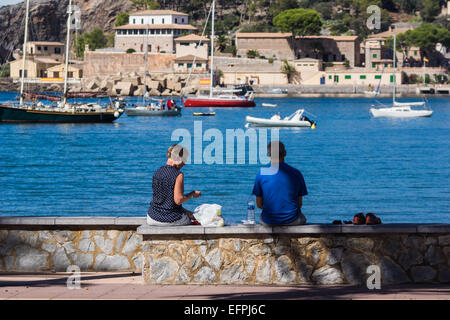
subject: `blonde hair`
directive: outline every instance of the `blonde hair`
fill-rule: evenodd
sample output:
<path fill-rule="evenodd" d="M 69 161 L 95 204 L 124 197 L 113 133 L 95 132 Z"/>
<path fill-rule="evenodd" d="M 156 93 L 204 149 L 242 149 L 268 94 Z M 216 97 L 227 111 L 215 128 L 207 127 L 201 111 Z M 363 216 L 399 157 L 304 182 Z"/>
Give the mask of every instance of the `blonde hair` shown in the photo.
<path fill-rule="evenodd" d="M 188 157 L 189 157 L 189 153 L 187 149 L 181 145 L 175 144 L 171 146 L 170 146 L 168 150 L 166 155 L 168 159 L 169 159 L 176 165 L 180 165 L 181 163 L 185 163 Z"/>

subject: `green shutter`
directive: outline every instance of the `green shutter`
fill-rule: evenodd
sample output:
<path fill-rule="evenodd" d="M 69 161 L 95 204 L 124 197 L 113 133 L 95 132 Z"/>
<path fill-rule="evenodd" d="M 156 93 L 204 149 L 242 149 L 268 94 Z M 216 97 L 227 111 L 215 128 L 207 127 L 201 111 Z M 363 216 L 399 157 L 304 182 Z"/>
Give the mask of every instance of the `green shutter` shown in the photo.
<path fill-rule="evenodd" d="M 393 83 L 394 81 L 394 75 L 390 75 L 390 82 Z"/>
<path fill-rule="evenodd" d="M 381 79 L 382 76 L 380 75 L 375 75 L 375 79 Z"/>
<path fill-rule="evenodd" d="M 375 54 L 377 53 L 373 54 L 373 58 L 377 58 L 377 54 Z"/>
<path fill-rule="evenodd" d="M 366 79 L 366 75 L 360 75 L 360 79 Z"/>
<path fill-rule="evenodd" d="M 345 75 L 345 79 L 351 79 L 351 75 Z"/>

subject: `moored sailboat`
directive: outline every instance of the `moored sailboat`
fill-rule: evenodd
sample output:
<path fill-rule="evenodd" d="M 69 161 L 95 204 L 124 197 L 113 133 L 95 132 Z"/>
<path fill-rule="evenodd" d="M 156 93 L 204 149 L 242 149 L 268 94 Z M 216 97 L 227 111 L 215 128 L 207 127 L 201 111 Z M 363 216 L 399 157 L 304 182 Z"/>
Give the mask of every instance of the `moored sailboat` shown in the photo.
<path fill-rule="evenodd" d="M 215 0 L 213 0 L 211 11 L 212 9 L 211 38 L 211 54 L 210 77 L 210 90 L 209 95 L 189 96 L 183 101 L 184 107 L 255 107 L 256 105 L 253 99 L 253 93 L 248 94 L 248 93 L 243 96 L 239 96 L 227 93 L 223 94 L 214 94 L 214 34 L 215 36 L 214 30 Z"/>
<path fill-rule="evenodd" d="M 400 102 L 396 101 L 396 62 L 396 36 L 394 33 L 393 63 L 393 77 L 394 81 L 393 88 L 393 103 L 392 107 L 374 108 L 370 108 L 370 111 L 374 117 L 380 117 L 403 118 L 428 117 L 432 115 L 433 111 L 430 109 L 412 109 L 412 107 L 425 107 L 427 103 L 423 102 Z"/>
<path fill-rule="evenodd" d="M 119 102 L 111 103 L 106 109 L 95 103 L 68 103 L 68 88 L 67 84 L 68 74 L 68 67 L 70 36 L 72 7 L 72 0 L 70 0 L 68 10 L 66 47 L 65 66 L 64 89 L 62 97 L 53 106 L 45 105 L 37 100 L 41 98 L 47 100 L 56 101 L 56 96 L 43 96 L 24 93 L 25 74 L 25 70 L 27 51 L 29 12 L 29 4 L 30 0 L 26 0 L 25 23 L 25 32 L 22 57 L 22 69 L 20 93 L 20 98 L 18 103 L 6 103 L 0 104 L 0 122 L 6 122 L 53 123 L 72 123 L 111 122 L 117 119 L 122 115 L 123 111 Z M 28 102 L 24 101 L 31 98 L 34 101 Z"/>

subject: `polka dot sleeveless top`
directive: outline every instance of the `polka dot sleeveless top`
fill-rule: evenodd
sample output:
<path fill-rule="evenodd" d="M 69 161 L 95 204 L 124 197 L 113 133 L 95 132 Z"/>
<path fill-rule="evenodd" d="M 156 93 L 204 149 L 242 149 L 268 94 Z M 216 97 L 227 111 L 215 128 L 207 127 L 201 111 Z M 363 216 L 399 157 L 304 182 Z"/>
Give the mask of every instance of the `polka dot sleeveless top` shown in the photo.
<path fill-rule="evenodd" d="M 161 222 L 174 222 L 181 219 L 184 212 L 181 205 L 177 205 L 174 201 L 174 188 L 176 179 L 181 172 L 173 166 L 168 165 L 164 165 L 156 171 L 153 177 L 152 182 L 153 198 L 150 204 L 150 207 L 148 211 L 148 216 L 152 219 Z"/>

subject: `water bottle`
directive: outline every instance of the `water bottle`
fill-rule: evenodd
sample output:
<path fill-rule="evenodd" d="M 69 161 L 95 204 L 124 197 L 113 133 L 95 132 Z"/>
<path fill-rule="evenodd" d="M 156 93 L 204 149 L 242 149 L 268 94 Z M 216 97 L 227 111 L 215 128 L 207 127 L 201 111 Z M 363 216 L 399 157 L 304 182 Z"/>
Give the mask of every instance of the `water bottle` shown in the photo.
<path fill-rule="evenodd" d="M 247 224 L 255 224 L 255 202 L 253 198 L 254 197 L 250 197 L 247 204 Z"/>

